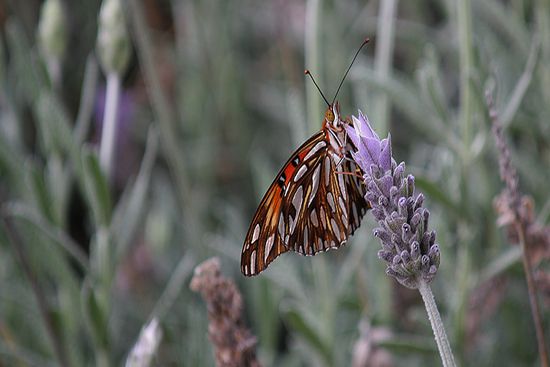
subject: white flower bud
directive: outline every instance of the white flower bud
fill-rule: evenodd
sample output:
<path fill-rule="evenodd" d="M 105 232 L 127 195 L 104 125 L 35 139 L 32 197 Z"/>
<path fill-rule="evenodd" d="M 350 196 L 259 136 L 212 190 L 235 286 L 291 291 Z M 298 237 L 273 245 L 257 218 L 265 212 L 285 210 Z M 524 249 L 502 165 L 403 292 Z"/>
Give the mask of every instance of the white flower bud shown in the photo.
<path fill-rule="evenodd" d="M 104 0 L 100 10 L 99 17 L 97 47 L 100 61 L 105 73 L 115 72 L 120 74 L 124 73 L 128 64 L 130 53 L 130 43 L 125 21 L 124 11 L 120 0 Z"/>
<path fill-rule="evenodd" d="M 38 36 L 40 47 L 47 58 L 59 60 L 63 56 L 66 46 L 67 37 L 66 36 L 66 20 L 62 5 L 60 0 L 46 0 L 41 9 L 41 13 L 38 28 Z"/>

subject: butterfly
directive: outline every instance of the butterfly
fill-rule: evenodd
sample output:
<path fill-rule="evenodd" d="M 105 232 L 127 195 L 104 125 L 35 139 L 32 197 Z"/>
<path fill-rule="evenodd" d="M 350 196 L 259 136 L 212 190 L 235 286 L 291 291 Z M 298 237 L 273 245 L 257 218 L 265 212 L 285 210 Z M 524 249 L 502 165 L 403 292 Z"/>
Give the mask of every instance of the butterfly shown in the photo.
<path fill-rule="evenodd" d="M 256 275 L 265 270 L 270 263 L 281 254 L 290 250 L 306 255 L 312 255 L 342 246 L 359 226 L 362 218 L 370 206 L 364 197 L 366 189 L 359 175 L 359 169 L 351 158 L 352 142 L 348 138 L 343 125 L 352 123 L 347 119 L 341 121 L 338 102 L 331 104 L 326 110 L 321 131 L 311 137 L 296 150 L 280 171 L 264 196 L 253 218 L 244 242 L 241 260 L 241 272 L 247 276 Z"/>
<path fill-rule="evenodd" d="M 349 118 L 341 120 L 339 105 L 336 98 L 345 78 L 362 48 L 370 41 L 367 37 L 357 51 L 342 79 L 331 104 L 325 97 L 309 71 L 304 72 L 310 77 L 328 106 L 324 116 L 321 130 L 306 141 L 294 152 L 279 172 L 264 196 L 253 218 L 244 241 L 241 258 L 241 271 L 246 276 L 254 276 L 265 270 L 270 263 L 281 254 L 291 250 L 304 255 L 314 255 L 320 252 L 338 248 L 343 245 L 359 226 L 362 218 L 370 206 L 365 199 L 366 189 L 362 181 L 360 171 L 351 157 L 351 153 L 355 148 L 346 133 L 345 126 L 352 124 Z"/>

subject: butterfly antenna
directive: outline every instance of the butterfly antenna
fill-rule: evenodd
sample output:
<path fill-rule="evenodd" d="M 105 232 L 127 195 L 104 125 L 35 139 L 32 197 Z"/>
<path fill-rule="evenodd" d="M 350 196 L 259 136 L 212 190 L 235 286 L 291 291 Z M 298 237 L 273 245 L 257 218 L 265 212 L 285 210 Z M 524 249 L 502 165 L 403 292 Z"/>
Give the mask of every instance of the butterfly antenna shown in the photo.
<path fill-rule="evenodd" d="M 329 108 L 330 106 L 330 105 L 328 101 L 322 92 L 312 75 L 309 70 L 306 69 L 304 73 L 304 74 L 309 76 L 318 90 L 324 100 Z"/>
<path fill-rule="evenodd" d="M 332 103 L 334 103 L 342 85 L 349 72 L 357 57 L 361 50 L 370 40 L 369 38 L 366 38 L 361 45 L 357 51 L 350 64 L 343 77 L 342 78 L 334 97 Z"/>

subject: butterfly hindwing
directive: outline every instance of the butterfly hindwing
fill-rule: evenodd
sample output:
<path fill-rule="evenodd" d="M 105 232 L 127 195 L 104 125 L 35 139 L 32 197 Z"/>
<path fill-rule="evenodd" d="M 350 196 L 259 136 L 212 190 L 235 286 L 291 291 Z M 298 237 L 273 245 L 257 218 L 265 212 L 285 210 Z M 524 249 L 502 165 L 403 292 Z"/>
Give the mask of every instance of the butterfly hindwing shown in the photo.
<path fill-rule="evenodd" d="M 339 247 L 344 244 L 359 225 L 361 218 L 369 207 L 364 198 L 364 188 L 355 175 L 349 174 L 356 171 L 355 164 L 348 160 L 344 160 L 329 150 L 325 150 L 322 154 L 291 189 L 282 205 L 282 219 L 285 223 L 283 241 L 288 248 L 304 255 L 314 255 L 319 252 Z"/>

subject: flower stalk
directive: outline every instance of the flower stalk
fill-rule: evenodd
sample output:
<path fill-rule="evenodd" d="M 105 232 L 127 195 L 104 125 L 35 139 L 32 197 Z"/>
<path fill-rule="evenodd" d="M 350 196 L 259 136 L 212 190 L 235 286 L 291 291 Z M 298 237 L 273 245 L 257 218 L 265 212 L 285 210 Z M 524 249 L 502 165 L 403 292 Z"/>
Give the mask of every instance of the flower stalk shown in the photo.
<path fill-rule="evenodd" d="M 527 291 L 536 335 L 541 366 L 545 367 L 549 367 L 549 357 L 546 349 L 548 345 L 546 341 L 542 324 L 542 319 L 537 297 L 537 287 L 533 275 L 533 267 L 531 263 L 531 250 L 536 248 L 536 241 L 546 244 L 543 236 L 536 236 L 537 232 L 536 230 L 529 231 L 529 227 L 532 226 L 533 222 L 529 200 L 525 197 L 523 197 L 519 189 L 519 179 L 515 168 L 512 163 L 509 149 L 505 139 L 504 134 L 499 116 L 494 106 L 493 99 L 491 93 L 487 91 L 486 96 L 486 100 L 492 122 L 492 129 L 499 155 L 499 167 L 501 179 L 505 184 L 505 188 L 498 202 L 501 211 L 507 214 L 509 226 L 513 228 L 522 251 L 523 267 L 527 285 Z M 528 236 L 529 232 L 532 236 Z"/>
<path fill-rule="evenodd" d="M 119 101 L 121 84 L 119 75 L 113 72 L 107 75 L 105 110 L 103 123 L 99 159 L 102 168 L 107 177 L 111 177 L 113 170 L 114 154 L 117 129 L 117 116 Z"/>
<path fill-rule="evenodd" d="M 394 278 L 401 284 L 412 289 L 418 289 L 422 296 L 434 334 L 442 362 L 444 366 L 455 366 L 453 354 L 429 284 L 434 278 L 440 265 L 440 254 L 439 245 L 435 242 L 436 236 L 435 231 L 429 229 L 429 211 L 423 207 L 424 197 L 421 193 L 416 193 L 414 176 L 405 174 L 405 162 L 397 164 L 392 155 L 390 136 L 381 140 L 371 127 L 367 117 L 359 111 L 359 117 L 352 116 L 352 121 L 346 126 L 346 130 L 356 149 L 351 156 L 361 169 L 367 189 L 365 197 L 372 208 L 371 212 L 380 226 L 374 229 L 374 235 L 382 241 L 382 248 L 378 253 L 379 258 L 386 262 L 386 274 Z"/>
<path fill-rule="evenodd" d="M 113 170 L 114 155 L 116 139 L 118 110 L 121 85 L 121 78 L 127 67 L 130 55 L 130 46 L 128 33 L 126 28 L 122 5 L 119 0 L 105 0 L 100 11 L 97 43 L 97 47 L 100 61 L 107 78 L 105 109 L 99 158 L 101 166 L 106 176 L 110 178 Z"/>
<path fill-rule="evenodd" d="M 453 356 L 449 341 L 446 334 L 435 300 L 429 284 L 423 281 L 421 281 L 418 288 L 425 306 L 429 318 L 443 366 L 455 366 L 454 356 Z"/>

